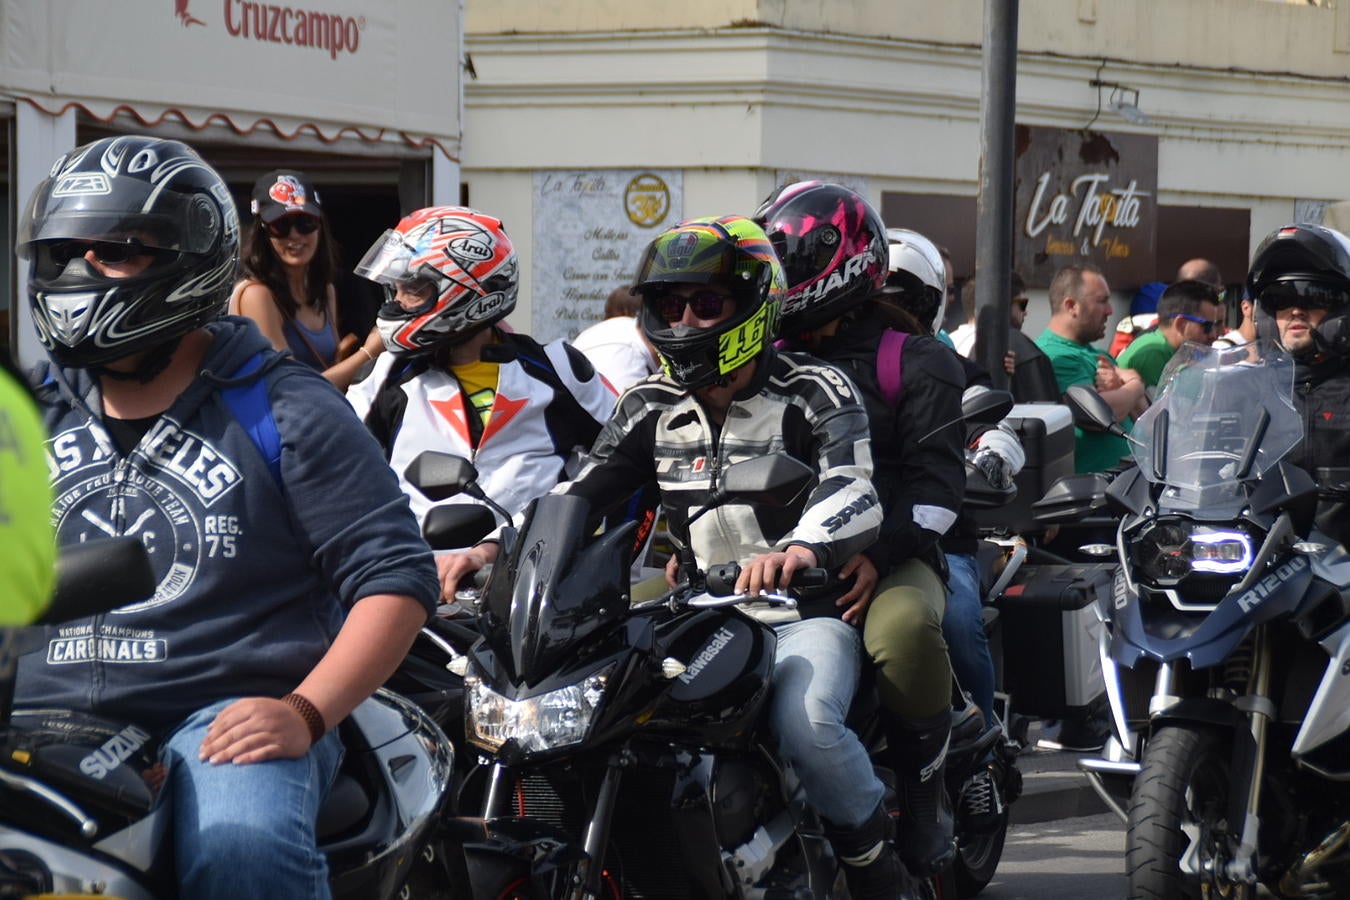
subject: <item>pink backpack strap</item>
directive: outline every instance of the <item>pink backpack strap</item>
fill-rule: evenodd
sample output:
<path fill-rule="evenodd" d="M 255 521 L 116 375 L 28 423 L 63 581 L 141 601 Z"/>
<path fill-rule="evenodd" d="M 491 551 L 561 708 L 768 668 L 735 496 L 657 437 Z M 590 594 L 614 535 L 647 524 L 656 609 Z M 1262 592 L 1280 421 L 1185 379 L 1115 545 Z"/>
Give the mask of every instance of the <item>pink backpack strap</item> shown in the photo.
<path fill-rule="evenodd" d="M 878 382 L 882 395 L 888 406 L 894 409 L 898 406 L 903 386 L 903 348 L 908 335 L 904 332 L 888 329 L 883 334 L 877 351 L 876 362 Z"/>

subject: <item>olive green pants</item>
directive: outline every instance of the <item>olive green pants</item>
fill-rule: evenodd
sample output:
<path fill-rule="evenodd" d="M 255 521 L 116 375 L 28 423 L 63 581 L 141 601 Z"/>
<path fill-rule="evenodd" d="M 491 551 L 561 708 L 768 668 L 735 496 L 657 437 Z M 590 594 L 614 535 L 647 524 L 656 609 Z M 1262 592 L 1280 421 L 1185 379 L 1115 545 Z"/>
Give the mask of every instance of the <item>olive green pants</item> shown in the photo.
<path fill-rule="evenodd" d="M 951 705 L 952 671 L 942 630 L 946 599 L 945 587 L 936 572 L 926 563 L 912 559 L 903 563 L 879 582 L 864 623 L 864 644 L 875 666 L 877 692 L 882 706 L 891 713 L 907 719 L 930 718 Z"/>

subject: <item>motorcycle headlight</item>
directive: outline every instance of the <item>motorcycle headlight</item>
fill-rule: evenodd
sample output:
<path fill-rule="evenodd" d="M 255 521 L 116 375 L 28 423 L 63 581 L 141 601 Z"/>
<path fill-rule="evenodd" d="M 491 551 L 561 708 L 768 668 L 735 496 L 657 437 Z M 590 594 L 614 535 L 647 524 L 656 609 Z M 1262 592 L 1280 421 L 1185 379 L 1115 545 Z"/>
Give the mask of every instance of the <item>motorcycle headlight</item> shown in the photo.
<path fill-rule="evenodd" d="M 538 752 L 574 745 L 583 741 L 603 696 L 609 676 L 608 668 L 572 685 L 521 700 L 512 700 L 495 691 L 476 675 L 466 676 L 466 735 L 471 742 L 494 752 L 509 739 L 514 739 L 523 751 Z"/>
<path fill-rule="evenodd" d="M 1181 520 L 1159 520 L 1141 534 L 1133 544 L 1134 562 L 1143 576 L 1154 582 L 1174 582 L 1194 573 L 1218 575 L 1239 575 L 1249 569 L 1254 559 L 1254 541 L 1250 534 L 1239 528 L 1222 528 Z"/>

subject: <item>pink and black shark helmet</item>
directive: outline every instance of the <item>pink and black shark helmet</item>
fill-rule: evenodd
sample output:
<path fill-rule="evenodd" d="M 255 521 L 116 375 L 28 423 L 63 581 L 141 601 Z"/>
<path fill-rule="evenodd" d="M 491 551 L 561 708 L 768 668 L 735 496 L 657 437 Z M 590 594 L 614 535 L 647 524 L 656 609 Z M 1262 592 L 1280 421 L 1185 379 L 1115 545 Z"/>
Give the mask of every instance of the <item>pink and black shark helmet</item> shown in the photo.
<path fill-rule="evenodd" d="M 876 210 L 857 193 L 839 184 L 807 180 L 784 186 L 769 196 L 754 215 L 773 244 L 786 272 L 789 287 L 780 312 L 780 334 L 789 335 L 802 334 L 834 319 L 882 289 L 887 271 L 887 242 L 885 226 Z"/>

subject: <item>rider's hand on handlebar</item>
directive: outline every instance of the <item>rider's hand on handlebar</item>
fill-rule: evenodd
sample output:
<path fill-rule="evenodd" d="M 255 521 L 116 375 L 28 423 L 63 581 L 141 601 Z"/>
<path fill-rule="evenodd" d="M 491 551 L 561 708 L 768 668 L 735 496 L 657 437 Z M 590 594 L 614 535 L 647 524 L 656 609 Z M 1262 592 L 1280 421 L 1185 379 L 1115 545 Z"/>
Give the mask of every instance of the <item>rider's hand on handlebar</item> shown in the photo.
<path fill-rule="evenodd" d="M 753 595 L 785 589 L 790 585 L 793 573 L 799 569 L 817 566 L 817 558 L 814 552 L 804 546 L 792 545 L 785 550 L 767 553 L 754 558 L 744 567 L 736 584 L 736 593 Z"/>
<path fill-rule="evenodd" d="M 847 606 L 841 617 L 844 622 L 860 626 L 867 609 L 873 599 L 875 588 L 879 580 L 879 574 L 870 560 L 863 554 L 859 553 L 846 562 L 837 575 L 841 581 L 854 577 L 854 582 L 847 592 L 836 601 L 836 606 Z"/>
<path fill-rule="evenodd" d="M 675 588 L 679 582 L 679 557 L 678 553 L 672 553 L 665 566 L 665 578 L 668 587 Z"/>
<path fill-rule="evenodd" d="M 460 580 L 490 564 L 494 563 L 499 551 L 499 545 L 493 541 L 478 545 L 466 551 L 437 555 L 436 562 L 442 589 L 442 601 L 448 603 L 455 601 L 455 594 Z"/>

